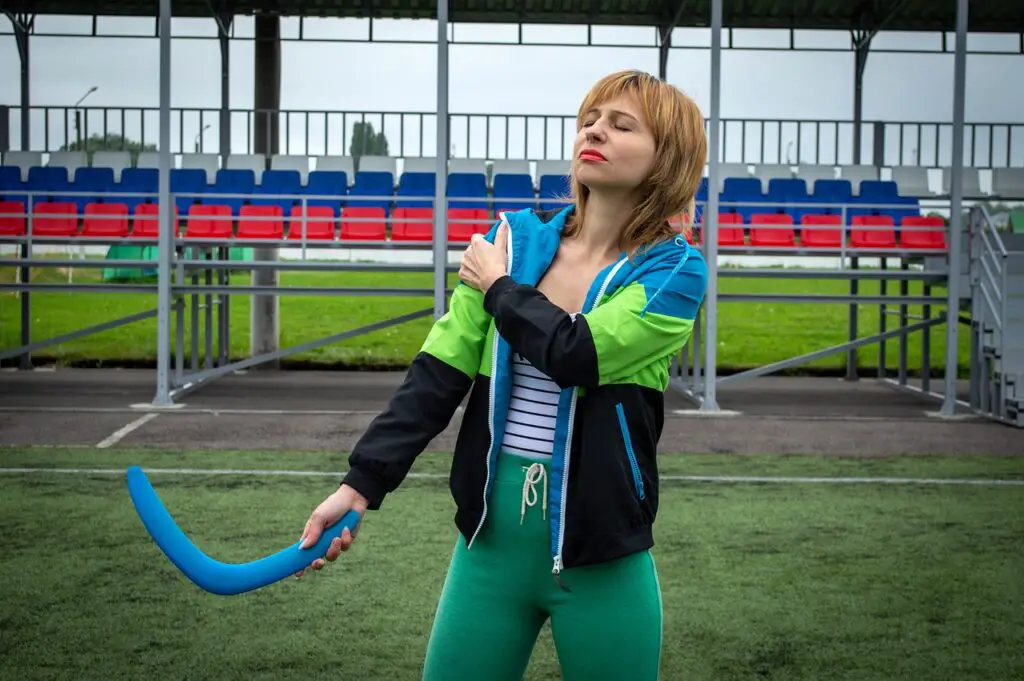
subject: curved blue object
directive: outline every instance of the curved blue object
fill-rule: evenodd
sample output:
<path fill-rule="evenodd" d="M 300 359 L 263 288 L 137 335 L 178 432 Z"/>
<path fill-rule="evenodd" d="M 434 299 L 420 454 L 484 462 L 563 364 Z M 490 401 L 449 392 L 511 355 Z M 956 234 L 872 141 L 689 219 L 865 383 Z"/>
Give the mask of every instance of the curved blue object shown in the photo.
<path fill-rule="evenodd" d="M 360 518 L 358 511 L 351 510 L 336 523 L 325 530 L 313 546 L 302 550 L 300 541 L 274 554 L 248 563 L 230 564 L 214 560 L 203 553 L 177 525 L 166 509 L 140 466 L 130 466 L 127 471 L 127 484 L 133 503 L 144 525 L 156 543 L 172 562 L 195 584 L 208 592 L 220 595 L 234 595 L 257 589 L 281 580 L 306 568 L 314 559 L 324 557 L 332 540 L 340 536 L 346 527 L 353 532 Z"/>

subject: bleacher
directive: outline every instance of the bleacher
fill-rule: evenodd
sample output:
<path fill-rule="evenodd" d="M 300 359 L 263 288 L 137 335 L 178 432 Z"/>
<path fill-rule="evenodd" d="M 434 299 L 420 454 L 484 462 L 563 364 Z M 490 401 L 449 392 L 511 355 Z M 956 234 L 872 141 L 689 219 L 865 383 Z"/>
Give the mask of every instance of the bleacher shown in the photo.
<path fill-rule="evenodd" d="M 436 159 L 380 157 L 352 157 L 229 155 L 223 168 L 218 154 L 181 154 L 171 171 L 170 186 L 178 219 L 178 236 L 187 239 L 287 241 L 304 239 L 316 243 L 431 242 Z M 922 214 L 921 201 L 943 196 L 929 190 L 927 167 L 894 168 L 885 181 L 874 166 L 814 166 L 760 165 L 722 164 L 719 191 L 719 245 L 724 249 L 913 249 L 938 250 L 946 247 L 943 219 Z M 24 237 L 31 212 L 33 238 L 156 239 L 158 154 L 142 152 L 133 167 L 129 152 L 95 152 L 90 161 L 83 152 L 50 152 L 45 164 L 41 153 L 11 151 L 0 160 L 0 238 Z M 488 230 L 499 211 L 561 206 L 568 193 L 568 161 L 450 159 L 447 182 L 449 241 L 458 243 Z M 993 196 L 1022 198 L 1024 168 L 993 171 Z M 965 199 L 984 198 L 975 167 L 965 169 Z M 699 203 L 708 200 L 707 177 L 697 197 Z M 702 216 L 699 210 L 694 240 L 699 242 Z M 945 170 L 943 184 L 947 189 L 949 172 Z"/>

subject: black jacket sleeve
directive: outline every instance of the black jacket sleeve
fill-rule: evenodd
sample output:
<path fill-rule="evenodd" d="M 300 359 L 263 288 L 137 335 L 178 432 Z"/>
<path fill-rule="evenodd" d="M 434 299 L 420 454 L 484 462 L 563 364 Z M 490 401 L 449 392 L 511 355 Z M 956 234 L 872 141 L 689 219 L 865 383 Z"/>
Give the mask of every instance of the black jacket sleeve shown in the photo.
<path fill-rule="evenodd" d="M 486 311 L 494 317 L 497 330 L 513 349 L 524 357 L 536 368 L 550 377 L 562 388 L 573 386 L 595 387 L 599 380 L 598 359 L 594 341 L 586 318 L 579 314 L 574 321 L 570 315 L 549 300 L 535 287 L 517 284 L 511 277 L 506 275 L 496 280 L 485 294 L 483 304 Z"/>
<path fill-rule="evenodd" d="M 420 352 L 414 359 L 401 386 L 396 391 L 385 410 L 375 417 L 350 454 L 349 469 L 342 482 L 351 486 L 368 500 L 370 510 L 378 510 L 386 494 L 395 490 L 406 476 L 417 456 L 426 448 L 430 441 L 445 429 L 472 384 L 472 378 L 428 353 Z"/>

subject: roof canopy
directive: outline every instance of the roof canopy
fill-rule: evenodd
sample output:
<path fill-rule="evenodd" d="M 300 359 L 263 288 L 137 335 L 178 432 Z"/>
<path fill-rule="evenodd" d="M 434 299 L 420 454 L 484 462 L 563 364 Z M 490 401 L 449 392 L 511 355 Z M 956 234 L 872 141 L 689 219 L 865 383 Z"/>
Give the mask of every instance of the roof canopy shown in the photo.
<path fill-rule="evenodd" d="M 727 28 L 824 30 L 955 31 L 956 2 L 947 0 L 723 0 L 723 26 Z M 700 27 L 709 25 L 711 0 L 450 0 L 449 13 L 451 22 L 570 24 Z M 437 1 L 423 0 L 171 0 L 174 17 L 210 17 L 215 12 L 237 15 L 276 14 L 282 16 L 406 19 L 435 19 Z M 0 6 L 8 13 L 102 16 L 158 16 L 159 0 L 2 0 Z M 971 0 L 968 31 L 1011 33 L 1024 33 L 1024 3 L 1020 0 Z"/>

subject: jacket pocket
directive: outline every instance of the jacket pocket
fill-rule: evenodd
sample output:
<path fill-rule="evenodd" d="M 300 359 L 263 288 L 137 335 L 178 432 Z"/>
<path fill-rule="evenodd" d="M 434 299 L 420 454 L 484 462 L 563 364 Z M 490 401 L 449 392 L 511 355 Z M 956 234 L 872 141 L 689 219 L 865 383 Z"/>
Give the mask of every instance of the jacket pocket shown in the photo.
<path fill-rule="evenodd" d="M 618 421 L 620 433 L 631 468 L 635 490 L 638 497 L 641 500 L 645 499 L 644 485 L 639 466 L 633 447 L 629 429 L 622 403 L 620 402 L 615 405 Z"/>

